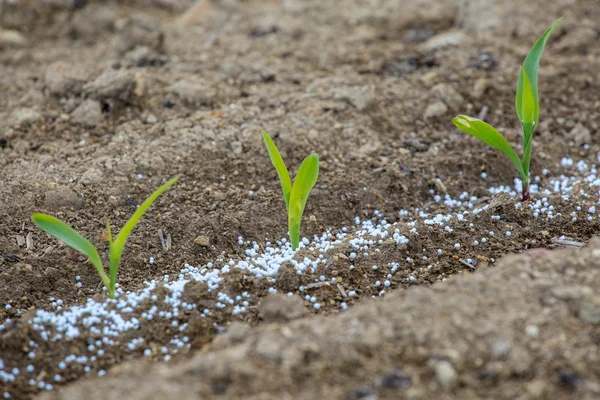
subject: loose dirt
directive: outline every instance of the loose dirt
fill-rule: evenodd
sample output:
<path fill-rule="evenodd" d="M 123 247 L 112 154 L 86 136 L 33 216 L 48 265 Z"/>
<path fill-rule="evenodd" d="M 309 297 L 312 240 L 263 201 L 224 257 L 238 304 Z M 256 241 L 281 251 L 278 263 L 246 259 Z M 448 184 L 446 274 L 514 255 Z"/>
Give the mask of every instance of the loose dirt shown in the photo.
<path fill-rule="evenodd" d="M 231 1 L 22 1 L 0 3 L 0 334 L 0 370 L 20 372 L 0 382 L 0 393 L 28 399 L 47 389 L 51 398 L 129 397 L 134 398 L 204 397 L 309 398 L 591 398 L 599 395 L 598 347 L 597 244 L 578 250 L 544 252 L 555 247 L 582 247 L 598 230 L 598 194 L 594 184 L 600 122 L 598 21 L 600 5 L 593 1 L 457 1 L 421 0 L 409 2 Z M 105 303 L 99 278 L 85 258 L 37 229 L 29 220 L 32 212 L 47 212 L 66 220 L 106 254 L 105 221 L 119 230 L 141 202 L 163 181 L 179 173 L 181 181 L 156 202 L 132 234 L 118 277 L 123 292 L 142 293 L 153 280 L 160 302 L 172 293 L 161 284 L 198 272 L 186 266 L 222 271 L 219 290 L 209 290 L 211 282 L 189 282 L 182 291 L 182 301 L 195 307 L 181 312 L 176 329 L 170 319 L 156 319 L 119 335 L 100 358 L 88 348 L 103 337 L 78 321 L 81 334 L 71 340 L 48 341 L 33 326 L 36 313 L 46 309 L 58 314 L 86 304 L 90 298 L 114 311 L 119 305 Z M 496 188 L 512 189 L 515 170 L 505 157 L 453 128 L 450 118 L 459 113 L 480 116 L 503 132 L 512 144 L 521 142 L 513 104 L 518 67 L 539 34 L 559 15 L 566 18 L 549 43 L 540 68 L 541 123 L 536 132 L 532 170 L 541 189 L 528 204 L 496 193 Z M 313 243 L 331 242 L 317 266 L 299 275 L 290 260 L 281 263 L 275 276 L 259 276 L 229 266 L 270 251 L 287 233 L 285 210 L 278 181 L 259 134 L 263 128 L 271 134 L 292 172 L 310 152 L 319 152 L 322 172 L 308 202 L 301 231 Z M 380 225 L 390 236 L 372 239 L 356 232 L 363 224 Z M 156 303 L 146 297 L 130 315 L 142 321 Z M 319 248 L 302 248 L 294 260 L 318 258 Z M 423 221 L 436 215 L 454 215 L 451 220 L 430 226 Z M 220 293 L 228 295 L 244 312 L 233 312 Z M 61 369 L 60 362 L 71 356 L 87 358 Z M 390 241 L 395 230 L 409 241 Z M 141 347 L 128 347 L 138 337 L 146 341 Z M 529 203 L 546 210 L 535 217 Z"/>

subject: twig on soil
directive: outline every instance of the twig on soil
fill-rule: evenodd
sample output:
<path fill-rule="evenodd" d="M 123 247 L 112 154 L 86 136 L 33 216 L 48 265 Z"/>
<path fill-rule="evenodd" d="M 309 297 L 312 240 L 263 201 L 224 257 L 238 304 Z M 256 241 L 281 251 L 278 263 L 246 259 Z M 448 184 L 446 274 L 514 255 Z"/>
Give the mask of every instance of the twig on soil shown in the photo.
<path fill-rule="evenodd" d="M 459 259 L 460 262 L 465 265 L 472 270 L 474 270 L 476 269 L 475 265 L 472 264 L 463 259 Z"/>
<path fill-rule="evenodd" d="M 318 288 L 322 286 L 330 286 L 329 282 L 316 282 L 303 286 L 308 289 Z"/>
<path fill-rule="evenodd" d="M 339 291 L 343 298 L 347 298 L 348 297 L 342 285 L 341 284 L 337 284 L 337 288 Z"/>
<path fill-rule="evenodd" d="M 159 238 L 162 246 L 165 251 L 166 251 L 170 250 L 171 246 L 171 237 L 170 233 L 166 233 L 166 240 L 163 232 L 167 232 L 160 229 L 158 231 Z"/>
<path fill-rule="evenodd" d="M 21 235 L 17 235 L 16 237 L 16 241 L 18 246 L 21 247 L 25 244 L 25 237 Z"/>
<path fill-rule="evenodd" d="M 567 247 L 571 247 L 578 248 L 582 247 L 586 244 L 585 243 L 576 241 L 568 240 L 562 240 L 559 238 L 555 238 L 550 239 L 552 243 Z"/>
<path fill-rule="evenodd" d="M 488 107 L 487 106 L 483 106 L 478 116 L 478 119 L 483 120 L 484 120 L 486 116 L 488 111 Z"/>
<path fill-rule="evenodd" d="M 32 249 L 33 247 L 33 236 L 32 232 L 29 232 L 25 238 L 26 244 L 27 249 Z"/>
<path fill-rule="evenodd" d="M 421 208 L 426 209 L 431 205 L 436 203 L 433 201 L 429 201 L 431 202 L 428 202 Z"/>

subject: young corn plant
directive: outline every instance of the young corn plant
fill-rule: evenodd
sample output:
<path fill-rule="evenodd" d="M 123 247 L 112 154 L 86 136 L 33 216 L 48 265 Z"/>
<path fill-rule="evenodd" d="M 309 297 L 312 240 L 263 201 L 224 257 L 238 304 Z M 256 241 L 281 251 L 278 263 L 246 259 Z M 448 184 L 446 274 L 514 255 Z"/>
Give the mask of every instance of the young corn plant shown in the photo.
<path fill-rule="evenodd" d="M 114 298 L 118 270 L 123 251 L 129 235 L 147 210 L 159 196 L 178 180 L 178 176 L 168 181 L 158 189 L 141 205 L 127 222 L 123 228 L 113 240 L 110 225 L 107 220 L 107 229 L 109 244 L 109 274 L 107 275 L 97 250 L 90 242 L 78 233 L 70 226 L 64 222 L 50 215 L 38 213 L 32 215 L 33 222 L 44 231 L 64 242 L 69 246 L 78 252 L 87 256 L 96 269 L 107 291 L 110 298 Z"/>
<path fill-rule="evenodd" d="M 288 214 L 288 227 L 291 244 L 294 251 L 298 248 L 299 244 L 301 220 L 309 194 L 318 179 L 319 165 L 319 159 L 318 154 L 314 153 L 306 157 L 301 164 L 296 175 L 293 185 L 287 168 L 275 144 L 267 133 L 263 131 L 263 138 L 272 163 L 278 173 Z"/>
<path fill-rule="evenodd" d="M 453 123 L 461 130 L 479 139 L 494 148 L 504 153 L 513 163 L 522 181 L 522 201 L 529 199 L 530 165 L 532 151 L 533 133 L 538 123 L 539 119 L 538 76 L 539 63 L 545 46 L 550 36 L 562 20 L 562 18 L 555 21 L 553 25 L 543 33 L 528 54 L 521 68 L 517 85 L 515 105 L 517 115 L 522 125 L 523 137 L 523 155 L 521 159 L 501 134 L 492 126 L 481 120 L 463 115 L 459 115 L 453 119 Z"/>

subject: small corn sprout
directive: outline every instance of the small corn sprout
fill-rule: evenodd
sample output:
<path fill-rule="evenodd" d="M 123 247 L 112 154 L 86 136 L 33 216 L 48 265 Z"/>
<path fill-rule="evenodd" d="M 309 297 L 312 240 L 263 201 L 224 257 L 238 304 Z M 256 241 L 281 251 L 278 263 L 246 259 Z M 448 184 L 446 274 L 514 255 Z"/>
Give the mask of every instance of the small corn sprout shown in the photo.
<path fill-rule="evenodd" d="M 304 159 L 299 168 L 293 184 L 292 184 L 288 170 L 276 146 L 268 134 L 263 130 L 263 138 L 270 157 L 271 161 L 277 172 L 281 183 L 282 190 L 288 213 L 288 229 L 293 251 L 297 249 L 299 245 L 300 229 L 302 215 L 310 192 L 316 183 L 318 178 L 319 166 L 319 155 L 315 153 L 308 156 Z"/>
<path fill-rule="evenodd" d="M 553 25 L 540 37 L 528 54 L 521 68 L 518 80 L 515 105 L 517 115 L 522 125 L 523 133 L 523 155 L 522 160 L 501 134 L 490 125 L 478 119 L 462 115 L 455 117 L 452 122 L 464 132 L 468 133 L 507 155 L 517 169 L 522 181 L 522 200 L 529 200 L 529 176 L 532 146 L 532 136 L 539 119 L 538 76 L 539 63 L 545 46 L 550 36 L 562 20 L 562 18 L 555 21 Z"/>
<path fill-rule="evenodd" d="M 32 215 L 33 222 L 44 231 L 64 242 L 69 246 L 81 254 L 86 255 L 95 267 L 104 285 L 107 289 L 109 297 L 114 298 L 117 275 L 120 262 L 125 245 L 130 234 L 143 215 L 152 204 L 159 196 L 180 178 L 176 177 L 168 181 L 153 193 L 136 211 L 113 241 L 109 222 L 107 220 L 107 229 L 109 244 L 109 275 L 107 276 L 104 267 L 97 250 L 88 240 L 83 237 L 67 224 L 60 220 L 50 215 L 38 213 Z"/>

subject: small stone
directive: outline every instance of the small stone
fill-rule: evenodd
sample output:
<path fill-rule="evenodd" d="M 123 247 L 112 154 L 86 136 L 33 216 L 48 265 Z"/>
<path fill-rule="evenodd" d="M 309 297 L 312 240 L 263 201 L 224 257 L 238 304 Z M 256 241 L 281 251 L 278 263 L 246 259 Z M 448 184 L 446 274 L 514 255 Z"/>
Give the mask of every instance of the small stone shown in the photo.
<path fill-rule="evenodd" d="M 119 203 L 118 199 L 114 196 L 111 195 L 108 200 L 108 203 L 113 206 L 115 206 L 119 205 Z"/>
<path fill-rule="evenodd" d="M 82 67 L 73 65 L 62 61 L 58 61 L 49 65 L 46 69 L 44 79 L 46 86 L 51 93 L 57 95 L 64 95 L 70 92 L 75 93 L 80 93 L 87 78 L 86 74 Z"/>
<path fill-rule="evenodd" d="M 194 243 L 202 247 L 209 247 L 210 245 L 210 241 L 209 237 L 205 236 L 199 236 L 194 239 Z"/>
<path fill-rule="evenodd" d="M 457 374 L 454 368 L 450 362 L 446 361 L 441 361 L 436 363 L 434 367 L 435 376 L 438 382 L 443 389 L 448 390 L 452 388 L 456 382 Z"/>
<path fill-rule="evenodd" d="M 17 108 L 9 115 L 9 120 L 12 126 L 17 126 L 26 127 L 30 125 L 39 120 L 41 116 L 38 112 L 33 109 L 29 108 Z"/>
<path fill-rule="evenodd" d="M 157 50 L 161 49 L 164 37 L 161 27 L 160 19 L 143 15 L 138 15 L 127 18 L 117 21 L 115 25 L 118 35 L 115 40 L 114 46 L 120 54 L 124 54 L 130 50 L 134 49 L 141 46 Z"/>
<path fill-rule="evenodd" d="M 420 46 L 420 50 L 427 53 L 439 50 L 448 47 L 453 46 L 457 46 L 462 44 L 468 40 L 468 36 L 462 32 L 458 31 L 450 31 L 452 32 L 447 32 L 436 35 L 430 38 Z"/>
<path fill-rule="evenodd" d="M 26 46 L 28 42 L 26 38 L 19 32 L 14 30 L 8 30 L 0 29 L 0 48 L 9 47 L 22 47 Z"/>
<path fill-rule="evenodd" d="M 527 325 L 526 328 L 526 334 L 530 337 L 534 338 L 538 337 L 539 333 L 539 328 L 535 325 Z"/>
<path fill-rule="evenodd" d="M 89 186 L 100 182 L 102 178 L 102 173 L 99 169 L 95 168 L 90 168 L 83 173 L 79 181 L 79 183 L 85 186 Z"/>
<path fill-rule="evenodd" d="M 89 127 L 94 127 L 100 124 L 103 120 L 102 108 L 100 103 L 97 100 L 88 99 L 83 102 L 72 112 L 71 116 L 73 121 L 79 124 Z"/>
<path fill-rule="evenodd" d="M 401 370 L 394 369 L 386 374 L 382 379 L 382 385 L 387 388 L 394 389 L 405 389 L 411 386 L 412 380 L 411 376 Z"/>
<path fill-rule="evenodd" d="M 583 322 L 595 325 L 600 325 L 600 297 L 586 296 L 579 301 L 578 308 L 578 313 L 579 317 Z"/>
<path fill-rule="evenodd" d="M 239 155 L 243 153 L 243 147 L 242 143 L 238 141 L 235 141 L 231 143 L 231 145 L 233 152 L 235 155 Z"/>
<path fill-rule="evenodd" d="M 343 99 L 347 101 L 358 110 L 362 111 L 366 109 L 374 102 L 375 96 L 373 90 L 368 86 L 357 86 L 343 89 L 337 93 L 336 93 L 335 97 L 338 98 Z"/>
<path fill-rule="evenodd" d="M 217 95 L 217 90 L 209 85 L 211 84 L 198 80 L 191 80 L 185 79 L 177 82 L 169 87 L 168 91 L 178 96 L 186 105 L 191 106 L 211 105 Z"/>
<path fill-rule="evenodd" d="M 404 142 L 404 147 L 408 149 L 412 152 L 423 152 L 428 150 L 429 146 L 427 143 L 422 142 L 420 138 L 416 137 L 410 137 L 412 138 L 407 138 Z"/>
<path fill-rule="evenodd" d="M 462 95 L 455 90 L 451 84 L 445 83 L 439 83 L 432 88 L 431 92 L 438 97 L 443 101 L 451 108 L 456 109 L 460 108 L 464 104 L 465 100 Z"/>
<path fill-rule="evenodd" d="M 123 57 L 124 62 L 128 65 L 138 66 L 142 66 L 150 64 L 154 61 L 157 61 L 156 55 L 149 47 L 145 46 L 138 46 L 126 53 Z"/>
<path fill-rule="evenodd" d="M 444 102 L 440 101 L 435 101 L 427 106 L 424 113 L 424 118 L 427 119 L 438 117 L 442 116 L 448 112 L 448 107 Z"/>
<path fill-rule="evenodd" d="M 256 73 L 256 78 L 255 78 L 257 81 L 266 83 L 275 81 L 276 77 L 276 73 L 272 70 L 268 68 L 263 68 Z"/>
<path fill-rule="evenodd" d="M 135 84 L 134 76 L 129 71 L 123 70 L 115 70 L 111 68 L 105 71 L 99 76 L 91 82 L 87 83 L 84 87 L 84 92 L 92 98 L 99 100 L 119 100 L 126 101 L 131 97 Z"/>
<path fill-rule="evenodd" d="M 59 187 L 61 188 L 52 189 L 46 192 L 44 200 L 44 206 L 49 209 L 56 209 L 68 207 L 73 207 L 76 209 L 80 209 L 83 204 L 82 200 L 74 191 L 67 187 Z"/>
<path fill-rule="evenodd" d="M 476 80 L 473 90 L 472 95 L 475 99 L 479 99 L 480 98 L 484 95 L 487 90 L 489 86 L 489 82 L 487 79 L 481 78 Z"/>
<path fill-rule="evenodd" d="M 146 123 L 150 124 L 154 124 L 157 123 L 158 119 L 157 118 L 154 114 L 149 114 L 146 118 Z"/>
<path fill-rule="evenodd" d="M 498 340 L 493 343 L 491 347 L 491 353 L 493 357 L 499 359 L 505 356 L 509 353 L 511 348 L 511 344 L 509 341 L 505 340 Z"/>
<path fill-rule="evenodd" d="M 279 322 L 285 322 L 302 317 L 305 313 L 304 302 L 299 296 L 289 296 L 282 294 L 270 294 L 264 298 L 259 306 L 259 315 L 265 323 Z"/>
<path fill-rule="evenodd" d="M 419 80 L 428 88 L 432 88 L 434 85 L 438 83 L 440 79 L 440 75 L 437 71 L 433 70 L 428 72 L 427 72 L 420 76 Z"/>
<path fill-rule="evenodd" d="M 590 130 L 580 123 L 577 123 L 572 129 L 569 134 L 574 141 L 577 146 L 581 146 L 585 144 L 589 144 L 592 142 L 592 138 Z"/>

